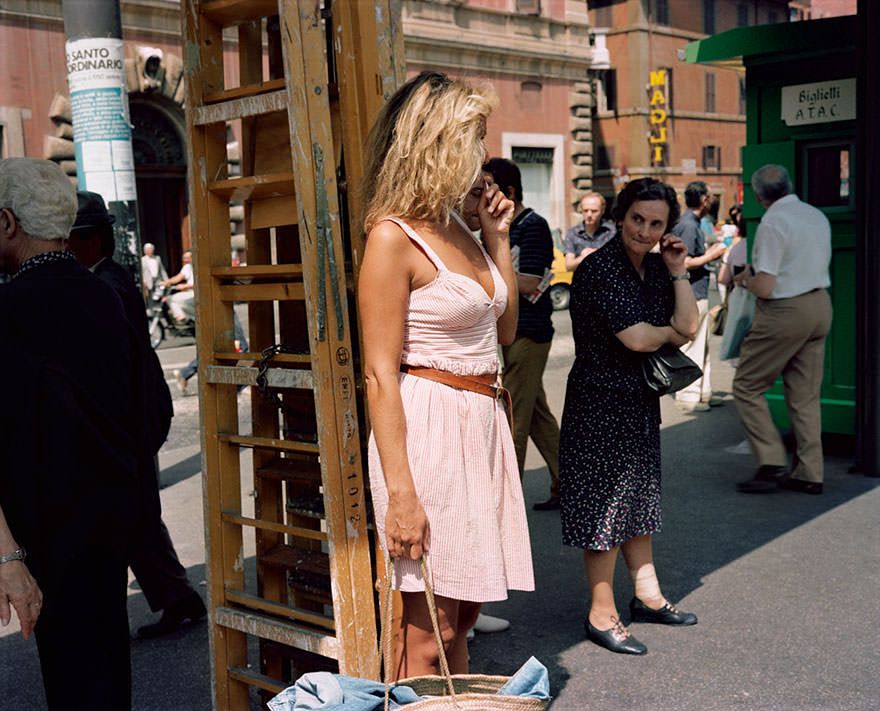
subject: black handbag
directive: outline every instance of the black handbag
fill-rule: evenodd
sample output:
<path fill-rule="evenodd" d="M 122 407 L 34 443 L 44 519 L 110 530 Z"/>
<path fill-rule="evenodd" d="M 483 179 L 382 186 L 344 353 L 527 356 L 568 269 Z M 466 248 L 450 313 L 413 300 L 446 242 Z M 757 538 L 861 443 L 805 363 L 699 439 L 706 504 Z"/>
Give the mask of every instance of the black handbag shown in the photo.
<path fill-rule="evenodd" d="M 662 346 L 656 351 L 647 355 L 643 360 L 642 365 L 643 376 L 648 387 L 659 395 L 673 393 L 686 387 L 702 376 L 702 371 L 698 365 L 676 347 L 668 343 Z"/>

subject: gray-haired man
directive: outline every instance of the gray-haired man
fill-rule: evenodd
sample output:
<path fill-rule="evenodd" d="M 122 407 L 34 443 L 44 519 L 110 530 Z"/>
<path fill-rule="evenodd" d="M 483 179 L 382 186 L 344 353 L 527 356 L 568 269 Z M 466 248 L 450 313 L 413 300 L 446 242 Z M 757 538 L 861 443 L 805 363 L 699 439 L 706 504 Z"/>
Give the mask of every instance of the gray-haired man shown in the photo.
<path fill-rule="evenodd" d="M 737 285 L 745 287 L 757 297 L 754 322 L 741 347 L 740 362 L 733 385 L 736 405 L 754 455 L 759 467 L 752 479 L 738 483 L 737 489 L 748 494 L 775 490 L 776 486 L 809 494 L 821 494 L 823 487 L 823 454 L 821 440 L 820 397 L 826 337 L 831 326 L 832 310 L 827 289 L 830 285 L 831 231 L 829 221 L 821 211 L 801 201 L 794 193 L 785 167 L 770 164 L 760 168 L 752 175 L 752 187 L 758 200 L 767 210 L 757 229 L 752 256 L 753 261 L 736 280 Z M 795 445 L 791 474 L 787 474 L 787 456 L 781 438 L 772 421 L 764 394 L 781 374 Z"/>
<path fill-rule="evenodd" d="M 129 633 L 126 606 L 127 560 L 137 508 L 140 405 L 144 396 L 132 334 L 119 299 L 111 288 L 78 263 L 63 247 L 77 211 L 77 196 L 65 173 L 53 162 L 12 157 L 0 161 L 0 269 L 13 279 L 0 287 L 0 372 L 8 373 L 0 419 L 0 623 L 9 621 L 8 600 L 17 609 L 24 635 L 34 626 L 48 705 L 52 711 L 74 707 L 123 711 L 130 707 Z"/>

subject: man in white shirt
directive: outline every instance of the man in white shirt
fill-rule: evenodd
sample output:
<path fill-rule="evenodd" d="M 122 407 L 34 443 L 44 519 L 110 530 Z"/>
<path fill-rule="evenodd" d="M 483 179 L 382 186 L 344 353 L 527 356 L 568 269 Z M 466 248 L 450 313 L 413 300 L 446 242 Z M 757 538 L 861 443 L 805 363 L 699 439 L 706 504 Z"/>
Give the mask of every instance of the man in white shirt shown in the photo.
<path fill-rule="evenodd" d="M 145 296 L 151 292 L 157 282 L 168 279 L 168 276 L 161 259 L 155 252 L 155 246 L 151 243 L 145 243 L 143 247 L 144 254 L 141 259 L 142 273 Z"/>
<path fill-rule="evenodd" d="M 737 285 L 745 287 L 758 297 L 753 325 L 740 350 L 740 363 L 733 386 L 736 405 L 759 468 L 752 479 L 737 484 L 738 490 L 748 493 L 770 492 L 778 487 L 809 494 L 822 494 L 823 456 L 821 440 L 820 391 L 823 373 L 825 342 L 831 325 L 832 309 L 827 289 L 830 285 L 831 234 L 830 223 L 821 211 L 801 201 L 792 192 L 791 182 L 785 167 L 770 164 L 762 167 L 752 175 L 752 187 L 758 200 L 767 210 L 757 229 L 753 251 L 753 261 L 736 280 Z M 795 446 L 792 468 L 788 474 L 786 452 L 780 436 L 772 422 L 765 393 L 782 374 Z"/>
<path fill-rule="evenodd" d="M 176 286 L 175 292 L 169 298 L 169 310 L 177 322 L 184 322 L 187 318 L 193 319 L 195 314 L 194 309 L 194 277 L 191 251 L 185 251 L 182 255 L 183 265 L 180 272 L 171 278 L 158 283 L 164 286 Z"/>

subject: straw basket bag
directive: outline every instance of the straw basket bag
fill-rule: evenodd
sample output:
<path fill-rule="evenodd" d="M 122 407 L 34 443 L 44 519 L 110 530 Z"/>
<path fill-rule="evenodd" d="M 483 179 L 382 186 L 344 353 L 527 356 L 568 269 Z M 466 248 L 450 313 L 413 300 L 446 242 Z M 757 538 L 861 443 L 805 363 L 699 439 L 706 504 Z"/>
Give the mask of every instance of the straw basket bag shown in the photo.
<path fill-rule="evenodd" d="M 549 704 L 549 699 L 543 700 L 531 697 L 497 694 L 498 690 L 511 678 L 504 676 L 473 674 L 451 675 L 441 638 L 433 592 L 429 582 L 429 573 L 426 560 L 422 555 L 421 567 L 428 607 L 437 644 L 442 675 L 430 675 L 404 678 L 396 682 L 397 686 L 410 686 L 419 696 L 437 696 L 407 704 L 403 707 L 408 711 L 500 711 L 544 711 Z M 393 571 L 393 558 L 387 563 L 385 612 L 382 628 L 385 686 L 385 698 L 384 711 L 388 711 L 390 686 L 389 680 L 392 665 L 390 612 L 391 608 L 391 582 Z"/>

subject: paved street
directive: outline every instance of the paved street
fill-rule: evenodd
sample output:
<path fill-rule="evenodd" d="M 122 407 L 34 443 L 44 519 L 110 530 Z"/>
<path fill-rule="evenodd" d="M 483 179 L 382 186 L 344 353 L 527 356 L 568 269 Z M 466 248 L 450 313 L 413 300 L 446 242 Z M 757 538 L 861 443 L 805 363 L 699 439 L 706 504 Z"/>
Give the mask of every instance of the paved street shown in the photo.
<path fill-rule="evenodd" d="M 547 474 L 537 453 L 530 449 L 525 486 L 537 579 L 536 593 L 513 593 L 508 601 L 487 606 L 489 611 L 512 620 L 509 632 L 477 636 L 471 649 L 473 671 L 509 674 L 532 653 L 550 669 L 554 711 L 780 710 L 865 711 L 880 708 L 880 637 L 877 633 L 877 592 L 880 588 L 880 480 L 847 473 L 852 459 L 845 453 L 827 453 L 825 494 L 816 498 L 786 491 L 766 496 L 744 496 L 733 491 L 733 483 L 748 476 L 754 464 L 742 448 L 743 434 L 729 393 L 733 371 L 716 361 L 712 369 L 714 389 L 725 394 L 725 406 L 697 415 L 682 415 L 668 397 L 663 399 L 664 532 L 655 538 L 656 567 L 666 596 L 701 619 L 697 627 L 677 629 L 641 624 L 632 629 L 650 650 L 646 657 L 615 656 L 583 640 L 586 587 L 580 551 L 561 547 L 557 512 L 533 512 L 530 505 L 547 497 Z M 138 711 L 206 711 L 212 707 L 206 626 L 199 624 L 162 640 L 133 640 L 134 708 Z M 172 381 L 176 412 L 170 439 L 161 453 L 164 517 L 194 584 L 205 580 L 196 381 L 183 398 Z M 0 633 L 0 708 L 18 711 L 44 709 L 35 644 L 21 641 L 14 624 Z M 561 415 L 566 375 L 573 356 L 568 313 L 555 314 L 558 329 L 545 379 L 552 408 Z M 128 597 L 132 630 L 154 618 L 133 581 Z M 167 374 L 193 357 L 192 345 L 159 351 Z M 615 591 L 622 612 L 632 595 L 623 559 L 619 561 Z"/>

